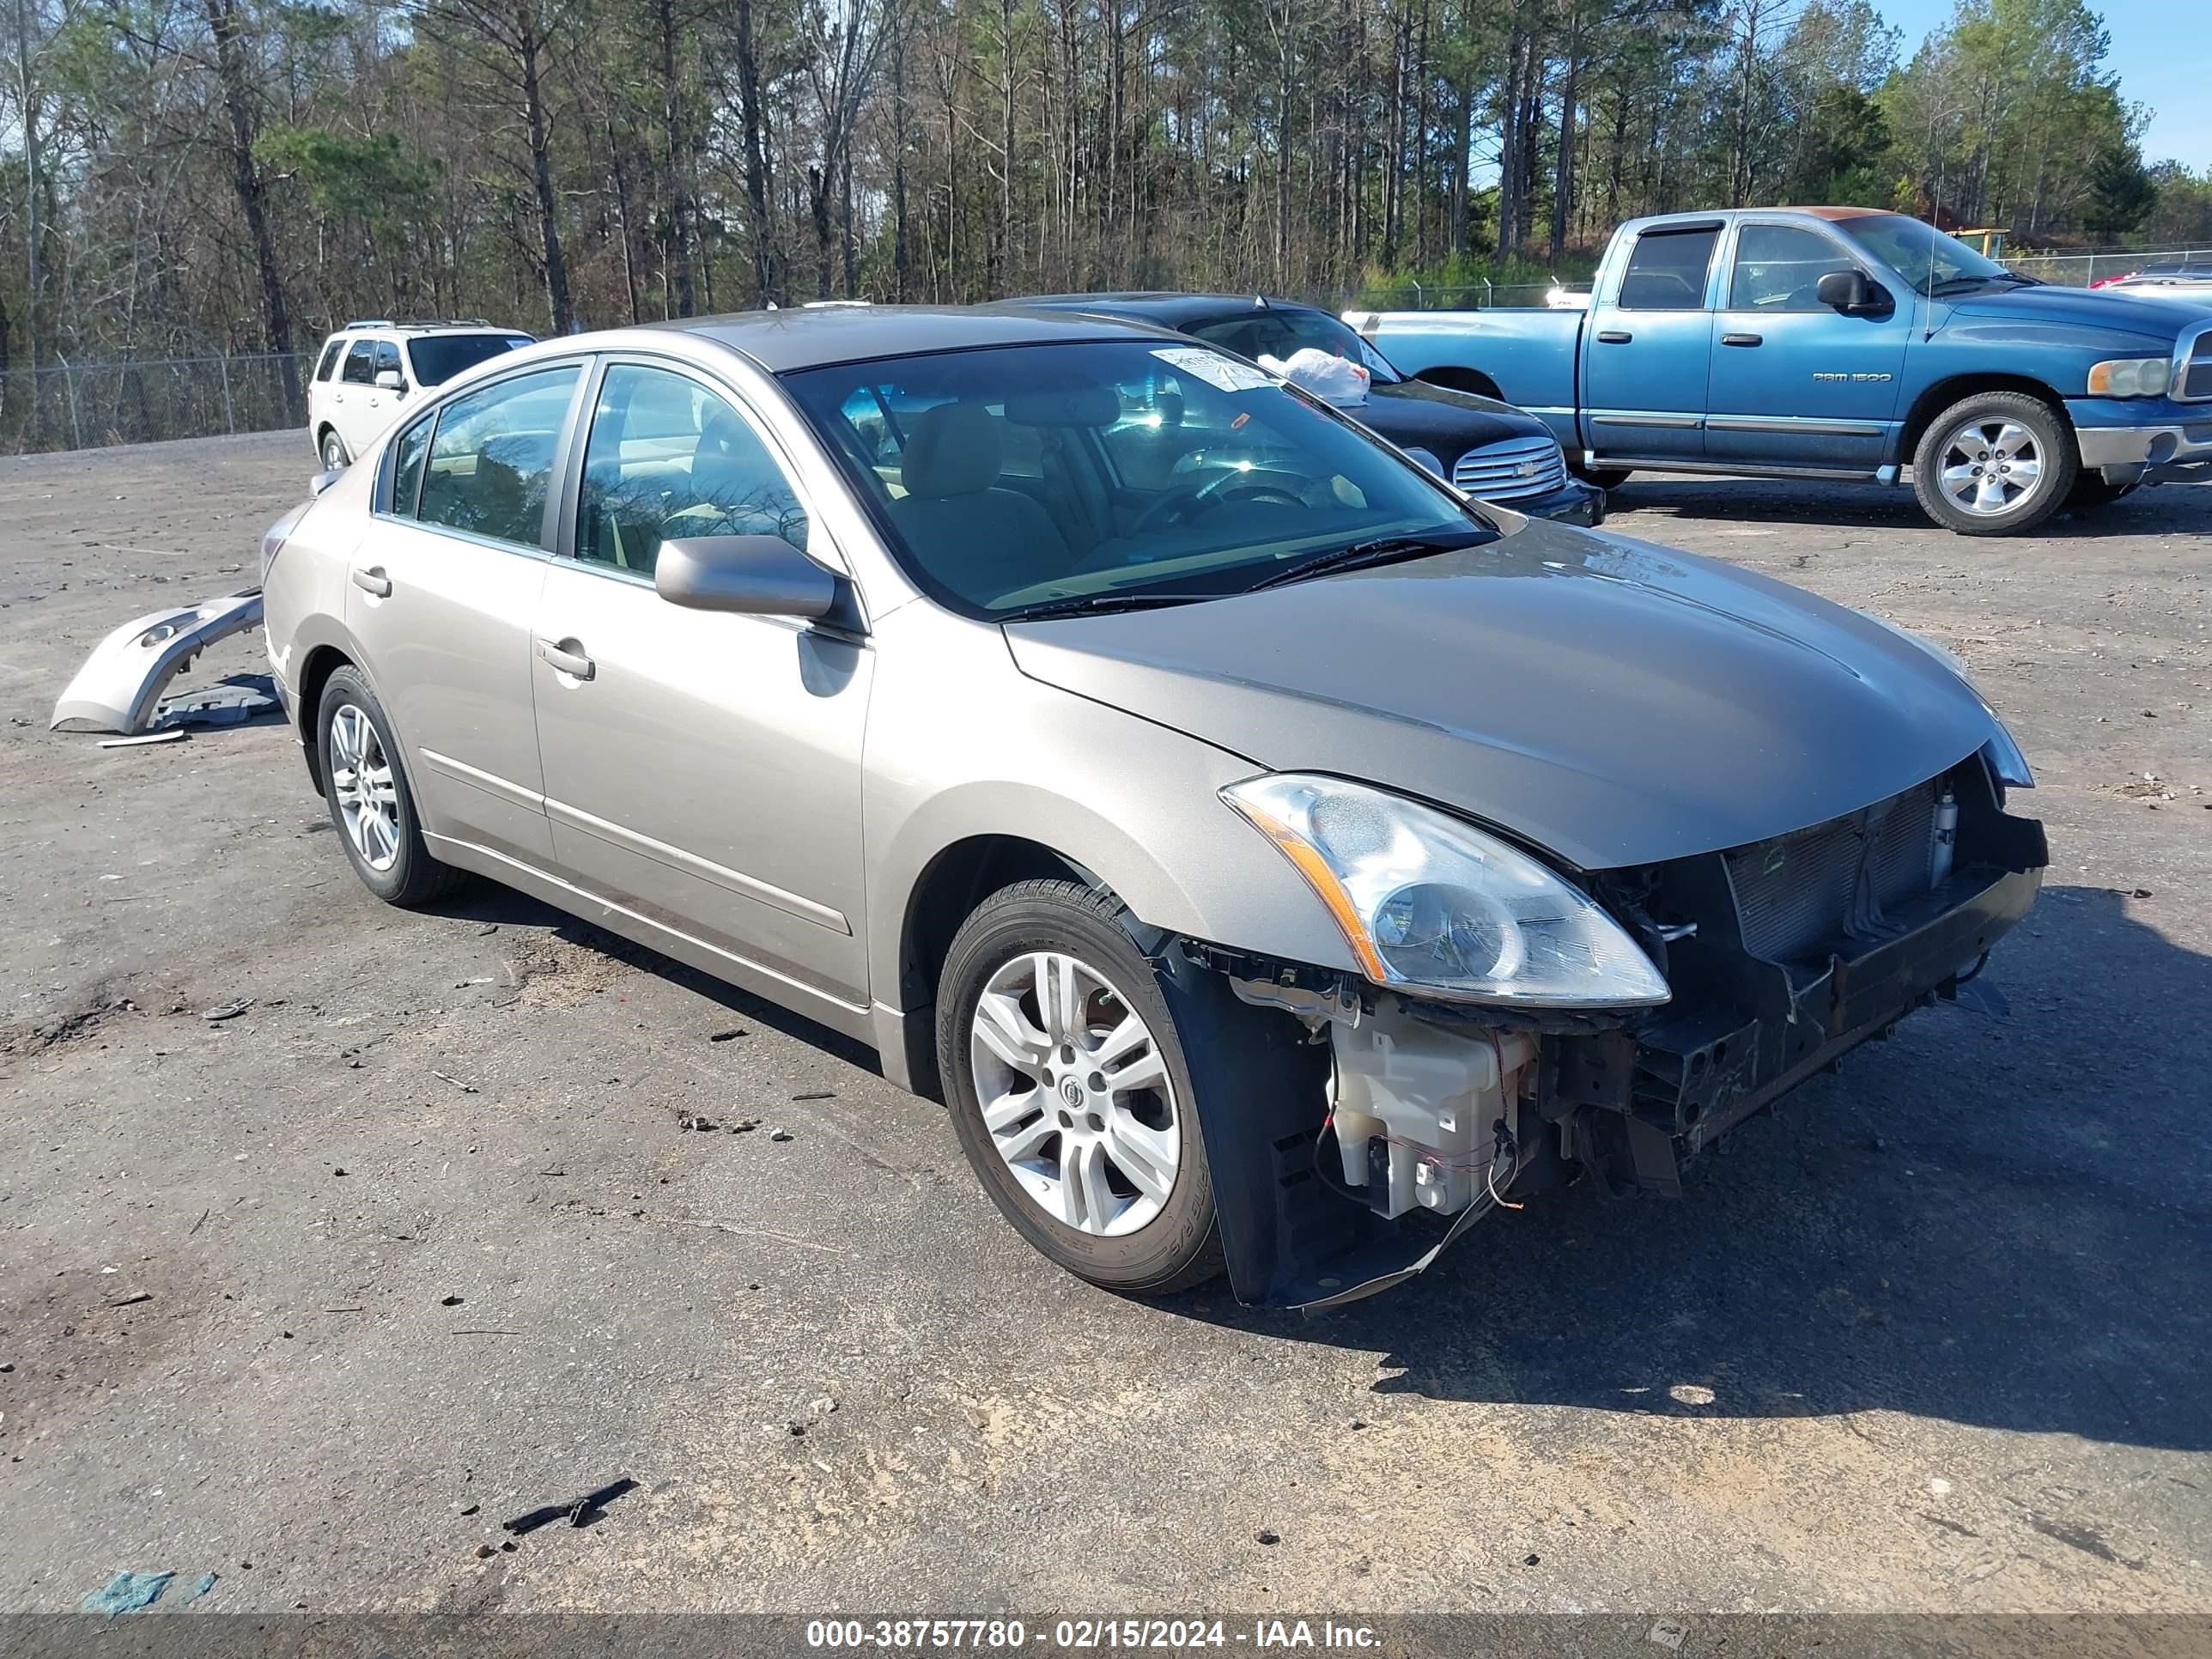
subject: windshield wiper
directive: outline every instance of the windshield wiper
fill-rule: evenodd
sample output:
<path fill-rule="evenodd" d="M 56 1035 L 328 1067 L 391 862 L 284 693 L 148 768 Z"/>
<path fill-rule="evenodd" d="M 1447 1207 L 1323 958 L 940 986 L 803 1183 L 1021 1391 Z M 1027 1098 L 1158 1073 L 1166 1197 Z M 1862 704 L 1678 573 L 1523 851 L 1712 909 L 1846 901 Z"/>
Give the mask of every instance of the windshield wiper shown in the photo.
<path fill-rule="evenodd" d="M 1271 573 L 1249 586 L 1245 592 L 1256 592 L 1329 573 L 1459 550 L 1492 539 L 1474 532 L 1421 536 L 1395 536 L 1374 538 L 1326 552 Z"/>
<path fill-rule="evenodd" d="M 1225 597 L 1214 592 L 1108 592 L 1041 602 L 992 619 L 1003 623 L 1158 608 Z"/>

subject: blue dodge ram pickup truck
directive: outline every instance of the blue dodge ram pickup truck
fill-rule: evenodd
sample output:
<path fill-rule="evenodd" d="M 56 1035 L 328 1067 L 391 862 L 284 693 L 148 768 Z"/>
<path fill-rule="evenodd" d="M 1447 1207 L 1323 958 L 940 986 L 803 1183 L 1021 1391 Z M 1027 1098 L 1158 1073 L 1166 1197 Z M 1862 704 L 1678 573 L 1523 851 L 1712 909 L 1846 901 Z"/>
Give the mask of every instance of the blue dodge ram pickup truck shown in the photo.
<path fill-rule="evenodd" d="M 1346 313 L 1346 319 L 1406 372 L 1440 385 L 1504 399 L 1546 419 L 1584 477 L 1616 485 L 1634 468 L 1897 482 L 1908 463 L 1921 506 L 1938 523 L 1973 536 L 2025 532 L 2069 501 L 2078 507 L 2112 500 L 2167 466 L 2212 459 L 2212 307 L 2043 284 L 2002 267 L 1921 221 L 1888 211 L 1850 208 L 1800 208 L 1660 216 L 1626 222 L 1613 234 L 1586 309 Z"/>

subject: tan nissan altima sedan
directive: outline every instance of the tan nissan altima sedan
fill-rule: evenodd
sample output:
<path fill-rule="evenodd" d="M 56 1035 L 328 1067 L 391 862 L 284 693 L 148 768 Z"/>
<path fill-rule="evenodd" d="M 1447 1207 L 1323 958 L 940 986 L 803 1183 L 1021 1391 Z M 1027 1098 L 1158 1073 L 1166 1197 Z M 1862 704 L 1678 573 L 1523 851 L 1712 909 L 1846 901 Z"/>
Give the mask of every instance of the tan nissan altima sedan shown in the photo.
<path fill-rule="evenodd" d="M 1912 1009 L 1960 991 L 2034 899 L 2045 858 L 2041 826 L 2006 809 L 2031 780 L 2014 742 L 1944 653 L 1886 624 L 1751 573 L 1475 503 L 1343 416 L 1240 356 L 1139 324 L 1070 313 L 849 307 L 769 313 L 549 341 L 499 356 L 446 385 L 264 538 L 264 618 L 276 677 L 348 859 L 371 892 L 400 905 L 428 902 L 466 873 L 507 884 L 874 1045 L 895 1082 L 942 1099 L 990 1196 L 1046 1255 L 1101 1285 L 1158 1292 L 1226 1270 L 1243 1298 L 1310 1306 L 1395 1284 L 1510 1198 L 1577 1178 L 1672 1190 L 1679 1161 Z"/>

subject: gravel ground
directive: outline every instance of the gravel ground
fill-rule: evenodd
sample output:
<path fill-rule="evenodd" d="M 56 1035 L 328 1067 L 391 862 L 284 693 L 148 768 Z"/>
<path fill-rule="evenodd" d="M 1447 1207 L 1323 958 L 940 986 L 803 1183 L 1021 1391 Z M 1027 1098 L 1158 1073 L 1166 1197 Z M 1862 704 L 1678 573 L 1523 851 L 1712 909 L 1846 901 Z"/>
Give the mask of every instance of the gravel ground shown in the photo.
<path fill-rule="evenodd" d="M 2017 542 L 1966 541 L 1929 528 L 1904 495 L 1727 481 L 1637 480 L 1618 494 L 1617 529 L 1759 568 L 1923 631 L 1961 653 L 2036 763 L 2055 858 L 2044 902 L 1992 967 L 2010 1018 L 1936 1009 L 1804 1089 L 1696 1170 L 1686 1200 L 1608 1203 L 1582 1188 L 1484 1224 L 1422 1281 L 1316 1321 L 1237 1309 L 1222 1287 L 1152 1306 L 1116 1300 L 1052 1271 L 1005 1227 L 968 1173 L 940 1110 L 889 1089 L 862 1051 L 680 968 L 489 886 L 436 915 L 382 908 L 351 878 L 284 730 L 270 724 L 122 751 L 44 730 L 52 700 L 94 641 L 123 618 L 251 580 L 259 529 L 296 496 L 311 463 L 295 434 L 0 462 L 0 1611 L 65 1609 L 118 1568 L 219 1573 L 216 1609 L 1213 1609 L 2212 1611 L 2212 663 L 2209 492 L 2172 487 Z M 641 1483 L 588 1528 L 550 1528 L 480 1559 L 501 1519 L 621 1477 Z M 252 636 L 212 651 L 194 678 L 262 667 Z M 679 1130 L 682 1111 L 787 1129 L 790 1138 Z"/>

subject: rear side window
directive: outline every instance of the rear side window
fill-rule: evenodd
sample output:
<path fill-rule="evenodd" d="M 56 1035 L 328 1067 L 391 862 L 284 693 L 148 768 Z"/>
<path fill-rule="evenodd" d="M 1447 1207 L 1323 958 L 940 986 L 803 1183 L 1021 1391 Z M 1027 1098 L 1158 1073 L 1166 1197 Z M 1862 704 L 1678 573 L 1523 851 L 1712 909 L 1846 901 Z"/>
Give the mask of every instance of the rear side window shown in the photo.
<path fill-rule="evenodd" d="M 385 503 L 386 510 L 402 517 L 414 517 L 434 416 L 424 416 L 402 432 L 392 446 L 393 461 L 390 494 Z"/>
<path fill-rule="evenodd" d="M 345 384 L 374 385 L 373 348 L 370 341 L 355 341 L 345 358 L 341 379 Z"/>
<path fill-rule="evenodd" d="M 454 398 L 440 411 L 428 453 L 416 517 L 422 521 L 520 546 L 540 547 L 550 474 L 580 367 L 567 365 L 503 380 Z"/>
<path fill-rule="evenodd" d="M 326 382 L 331 379 L 346 344 L 345 340 L 342 337 L 332 338 L 326 346 L 322 355 L 314 375 L 315 381 Z"/>
<path fill-rule="evenodd" d="M 1704 227 L 1692 229 L 1646 231 L 1640 235 L 1628 263 L 1616 304 L 1623 309 L 1694 310 L 1704 308 L 1707 276 L 1719 234 L 1717 227 Z"/>

